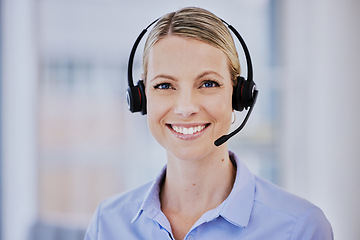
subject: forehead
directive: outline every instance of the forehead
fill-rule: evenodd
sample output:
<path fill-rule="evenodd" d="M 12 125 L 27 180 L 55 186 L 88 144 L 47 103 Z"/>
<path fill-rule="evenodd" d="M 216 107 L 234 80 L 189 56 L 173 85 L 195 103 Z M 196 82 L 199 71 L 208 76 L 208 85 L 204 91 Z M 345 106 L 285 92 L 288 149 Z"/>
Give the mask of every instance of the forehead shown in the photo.
<path fill-rule="evenodd" d="M 174 36 L 166 36 L 151 47 L 148 58 L 148 75 L 163 73 L 168 73 L 184 75 L 185 73 L 190 74 L 198 74 L 199 71 L 210 70 L 217 72 L 225 77 L 230 76 L 227 57 L 223 51 L 209 44 L 199 40 L 184 37 Z"/>

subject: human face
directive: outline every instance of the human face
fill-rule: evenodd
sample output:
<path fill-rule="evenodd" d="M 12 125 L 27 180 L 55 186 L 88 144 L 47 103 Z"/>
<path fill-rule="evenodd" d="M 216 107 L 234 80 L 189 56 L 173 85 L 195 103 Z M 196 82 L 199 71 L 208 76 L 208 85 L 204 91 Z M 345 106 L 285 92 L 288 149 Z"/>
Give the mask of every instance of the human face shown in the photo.
<path fill-rule="evenodd" d="M 216 148 L 214 141 L 221 136 L 228 133 L 230 127 L 232 115 L 232 93 L 233 89 L 226 55 L 219 49 L 201 41 L 175 36 L 167 36 L 156 43 L 149 52 L 148 69 L 146 79 L 147 115 L 149 128 L 155 139 L 173 156 L 180 159 L 195 159 L 204 158 L 213 152 L 225 147 L 226 144 Z"/>

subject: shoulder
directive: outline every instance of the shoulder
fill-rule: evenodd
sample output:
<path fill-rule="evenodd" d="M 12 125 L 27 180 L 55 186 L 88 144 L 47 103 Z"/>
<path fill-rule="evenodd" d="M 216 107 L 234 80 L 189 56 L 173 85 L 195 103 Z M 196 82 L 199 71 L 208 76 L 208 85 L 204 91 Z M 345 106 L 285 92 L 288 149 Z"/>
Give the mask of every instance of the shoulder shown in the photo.
<path fill-rule="evenodd" d="M 131 229 L 131 220 L 135 217 L 139 210 L 148 192 L 151 187 L 152 183 L 150 182 L 139 187 L 133 190 L 118 194 L 108 198 L 103 201 L 99 204 L 87 229 L 85 236 L 85 240 L 106 239 L 116 239 L 119 233 L 119 231 L 125 234 Z"/>
<path fill-rule="evenodd" d="M 302 198 L 290 193 L 286 191 L 280 187 L 266 180 L 259 177 L 255 176 L 255 182 L 256 186 L 255 191 L 255 202 L 273 210 L 279 212 L 290 215 L 294 217 L 297 217 L 307 211 L 315 207 L 312 203 Z"/>
<path fill-rule="evenodd" d="M 125 209 L 134 209 L 138 210 L 146 197 L 150 188 L 153 182 L 149 182 L 129 191 L 123 192 L 108 198 L 102 201 L 98 207 L 100 212 L 105 215 L 108 212 L 119 211 Z M 136 214 L 136 212 L 133 213 Z"/>
<path fill-rule="evenodd" d="M 258 177 L 255 177 L 256 184 L 255 195 L 255 207 L 269 217 L 275 222 L 282 223 L 286 222 L 293 227 L 291 240 L 292 239 L 333 239 L 331 226 L 321 209 L 310 202 L 302 198 L 288 192 L 268 181 Z"/>

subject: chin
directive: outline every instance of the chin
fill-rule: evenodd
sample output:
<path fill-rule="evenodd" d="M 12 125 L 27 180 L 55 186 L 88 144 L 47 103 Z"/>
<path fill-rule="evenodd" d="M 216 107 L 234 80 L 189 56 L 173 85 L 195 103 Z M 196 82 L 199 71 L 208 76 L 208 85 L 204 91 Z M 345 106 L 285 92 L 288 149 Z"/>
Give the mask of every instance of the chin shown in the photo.
<path fill-rule="evenodd" d="M 172 148 L 165 148 L 167 151 L 168 155 L 168 159 L 173 158 L 184 161 L 195 161 L 207 158 L 210 155 L 216 151 L 220 149 L 214 145 L 214 144 L 210 142 L 206 144 L 200 144 L 190 143 L 186 146 L 180 146 L 178 145 Z"/>

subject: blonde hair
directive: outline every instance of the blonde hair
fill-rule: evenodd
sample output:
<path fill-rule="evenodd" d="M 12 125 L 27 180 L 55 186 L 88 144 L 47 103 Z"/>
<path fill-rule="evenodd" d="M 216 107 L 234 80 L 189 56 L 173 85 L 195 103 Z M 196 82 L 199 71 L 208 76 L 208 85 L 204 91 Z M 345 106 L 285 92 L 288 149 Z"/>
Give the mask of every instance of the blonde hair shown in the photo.
<path fill-rule="evenodd" d="M 183 37 L 199 40 L 209 44 L 222 50 L 226 55 L 229 61 L 229 69 L 233 84 L 235 85 L 237 77 L 240 75 L 240 65 L 238 56 L 234 42 L 229 30 L 222 20 L 212 13 L 204 9 L 195 7 L 188 7 L 179 10 L 179 11 L 170 13 L 160 18 L 150 32 L 146 41 L 143 54 L 143 68 L 145 80 L 146 80 L 148 61 L 148 57 L 151 47 L 161 39 L 169 35 L 173 35 Z"/>

